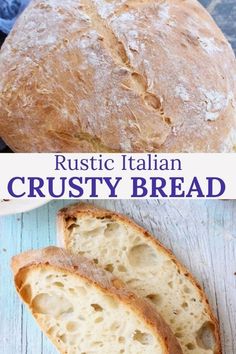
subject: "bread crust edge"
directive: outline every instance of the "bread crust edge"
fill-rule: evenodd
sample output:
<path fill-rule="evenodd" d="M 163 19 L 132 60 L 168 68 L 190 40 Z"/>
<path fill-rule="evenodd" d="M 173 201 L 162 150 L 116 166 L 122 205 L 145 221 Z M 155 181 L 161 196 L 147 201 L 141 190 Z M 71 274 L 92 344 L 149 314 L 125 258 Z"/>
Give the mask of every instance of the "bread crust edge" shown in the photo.
<path fill-rule="evenodd" d="M 29 304 L 20 295 L 22 276 L 24 272 L 33 268 L 40 268 L 50 267 L 55 270 L 59 270 L 78 277 L 93 286 L 100 292 L 106 295 L 111 296 L 133 311 L 147 326 L 158 339 L 163 350 L 163 354 L 183 354 L 179 344 L 169 327 L 151 304 L 150 304 L 130 291 L 122 281 L 100 267 L 96 266 L 93 262 L 84 257 L 71 255 L 68 251 L 58 247 L 53 246 L 37 250 L 32 250 L 25 252 L 13 257 L 11 264 L 14 277 L 15 288 L 20 297 L 30 310 L 34 318 L 37 320 Z M 60 350 L 59 343 L 51 338 L 42 324 L 39 325 L 58 350 Z M 65 351 L 61 354 L 67 354 Z"/>

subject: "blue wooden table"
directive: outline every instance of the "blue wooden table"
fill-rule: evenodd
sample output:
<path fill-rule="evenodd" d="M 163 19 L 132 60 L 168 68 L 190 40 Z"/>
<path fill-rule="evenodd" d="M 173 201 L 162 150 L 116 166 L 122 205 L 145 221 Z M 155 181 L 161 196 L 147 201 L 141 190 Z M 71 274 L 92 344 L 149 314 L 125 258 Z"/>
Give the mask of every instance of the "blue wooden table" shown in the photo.
<path fill-rule="evenodd" d="M 44 338 L 31 316 L 23 307 L 18 298 L 14 290 L 10 268 L 10 260 L 13 255 L 28 249 L 44 247 L 56 242 L 55 216 L 58 209 L 64 205 L 63 201 L 55 203 L 51 203 L 31 212 L 4 217 L 0 217 L 0 320 L 0 331 L 1 337 L 0 352 L 3 354 L 37 354 L 41 353 L 48 354 L 56 353 L 56 351 L 46 338 Z"/>
<path fill-rule="evenodd" d="M 211 303 L 220 320 L 224 354 L 236 354 L 236 348 L 236 201 L 191 201 L 187 200 L 171 201 L 95 201 L 100 206 L 119 211 L 133 218 L 139 223 L 156 235 L 161 242 L 173 250 L 177 256 L 192 272 L 204 287 Z M 53 201 L 36 210 L 22 214 L 4 217 L 0 217 L 0 333 L 1 337 L 0 344 L 0 354 L 56 354 L 56 350 L 41 332 L 26 308 L 22 305 L 15 292 L 10 269 L 10 260 L 12 256 L 28 249 L 43 247 L 56 244 L 56 224 L 55 219 L 57 210 L 66 205 L 69 201 Z"/>

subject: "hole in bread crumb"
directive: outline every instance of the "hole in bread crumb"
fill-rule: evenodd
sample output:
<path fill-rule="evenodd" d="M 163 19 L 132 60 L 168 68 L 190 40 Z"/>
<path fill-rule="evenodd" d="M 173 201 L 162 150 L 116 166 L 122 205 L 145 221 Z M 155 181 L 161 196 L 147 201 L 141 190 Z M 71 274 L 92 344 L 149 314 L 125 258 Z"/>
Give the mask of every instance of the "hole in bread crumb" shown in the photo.
<path fill-rule="evenodd" d="M 69 288 L 68 290 L 73 296 L 76 292 L 74 288 Z"/>
<path fill-rule="evenodd" d="M 128 256 L 130 264 L 135 267 L 150 267 L 150 265 L 154 265 L 158 260 L 156 256 L 156 254 L 150 246 L 146 244 L 140 244 L 142 245 L 135 246 L 132 248 L 131 249 Z"/>
<path fill-rule="evenodd" d="M 68 335 L 64 334 L 60 336 L 59 335 L 60 342 L 61 340 L 64 344 L 65 343 L 67 342 L 67 336 Z"/>
<path fill-rule="evenodd" d="M 150 294 L 145 297 L 150 300 L 153 304 L 157 305 L 161 303 L 161 299 L 160 295 L 156 294 Z"/>
<path fill-rule="evenodd" d="M 61 282 L 54 282 L 53 285 L 55 285 L 55 286 L 63 288 L 64 286 L 65 285 Z"/>
<path fill-rule="evenodd" d="M 93 259 L 93 261 L 96 265 L 97 264 L 99 263 L 98 259 Z"/>
<path fill-rule="evenodd" d="M 54 276 L 51 274 L 49 275 L 48 276 L 47 274 L 46 279 L 49 280 Z"/>
<path fill-rule="evenodd" d="M 173 313 L 174 315 L 178 315 L 180 312 L 180 311 L 176 309 L 172 311 L 174 312 Z"/>
<path fill-rule="evenodd" d="M 214 332 L 215 328 L 213 324 L 210 322 L 205 322 L 202 326 L 198 331 L 197 334 L 196 339 L 198 346 L 206 350 L 214 350 L 215 346 Z"/>
<path fill-rule="evenodd" d="M 195 345 L 192 343 L 188 343 L 186 346 L 186 348 L 190 350 L 194 350 L 195 349 Z"/>
<path fill-rule="evenodd" d="M 182 331 L 184 327 L 183 326 L 179 326 L 176 328 L 177 332 L 181 332 Z"/>
<path fill-rule="evenodd" d="M 98 304 L 91 304 L 91 308 L 92 306 L 93 308 L 96 312 L 102 312 L 103 310 L 103 308 Z"/>
<path fill-rule="evenodd" d="M 71 321 L 67 323 L 66 328 L 68 332 L 75 332 L 77 331 L 79 327 L 78 323 L 74 321 Z"/>
<path fill-rule="evenodd" d="M 111 273 L 114 271 L 114 266 L 112 264 L 108 264 L 105 266 L 105 270 Z"/>
<path fill-rule="evenodd" d="M 172 290 L 173 286 L 173 281 L 169 281 L 171 282 L 168 282 L 168 285 Z"/>
<path fill-rule="evenodd" d="M 148 345 L 152 343 L 153 338 L 150 334 L 141 332 L 140 330 L 136 330 L 133 336 L 133 340 L 140 342 L 143 345 Z"/>
<path fill-rule="evenodd" d="M 104 231 L 104 237 L 107 237 L 112 236 L 112 231 L 115 231 L 118 226 L 118 224 L 111 222 L 112 223 L 107 223 L 106 227 Z"/>
<path fill-rule="evenodd" d="M 120 326 L 118 322 L 113 322 L 110 327 L 110 329 L 113 333 L 114 332 L 118 330 Z"/>
<path fill-rule="evenodd" d="M 34 298 L 32 302 L 32 309 L 34 313 L 46 314 L 51 315 L 57 317 L 63 314 L 73 312 L 73 307 L 71 303 L 65 298 L 61 296 L 54 295 L 50 295 L 46 293 L 41 293 L 34 297 Z"/>
<path fill-rule="evenodd" d="M 27 303 L 30 303 L 31 302 L 32 294 L 31 288 L 30 284 L 28 284 L 24 286 L 20 291 L 21 296 L 23 300 Z"/>
<path fill-rule="evenodd" d="M 81 251 L 79 252 L 78 253 L 79 256 L 84 256 L 85 254 L 86 253 Z"/>
<path fill-rule="evenodd" d="M 187 302 L 183 302 L 181 305 L 182 308 L 187 309 L 188 307 L 188 303 Z"/>
<path fill-rule="evenodd" d="M 100 317 L 96 318 L 94 322 L 96 323 L 100 323 L 103 322 L 104 318 L 103 317 Z"/>
<path fill-rule="evenodd" d="M 118 339 L 118 342 L 121 343 L 125 343 L 125 338 L 122 336 L 121 335 Z"/>
<path fill-rule="evenodd" d="M 184 284 L 183 291 L 187 294 L 191 293 L 191 289 L 185 285 Z"/>
<path fill-rule="evenodd" d="M 124 225 L 119 224 L 115 222 L 111 222 L 106 225 L 106 229 L 104 231 L 104 237 L 109 238 L 113 238 L 113 240 L 115 236 L 120 237 L 118 236 L 124 233 L 127 233 L 127 231 Z"/>
<path fill-rule="evenodd" d="M 126 267 L 122 265 L 119 265 L 118 267 L 118 271 L 120 272 L 124 272 L 123 273 L 127 271 Z"/>
<path fill-rule="evenodd" d="M 100 341 L 94 341 L 96 342 L 92 342 L 91 345 L 93 347 L 98 347 L 102 348 L 103 347 L 103 343 Z"/>
<path fill-rule="evenodd" d="M 55 327 L 51 326 L 53 327 L 51 327 L 47 330 L 47 334 L 50 336 L 52 336 L 53 335 L 55 331 Z"/>
<path fill-rule="evenodd" d="M 176 332 L 175 335 L 177 338 L 182 338 L 183 336 L 183 334 L 179 332 Z"/>
<path fill-rule="evenodd" d="M 92 238 L 99 234 L 101 234 L 103 231 L 103 227 L 104 226 L 100 227 L 93 228 L 87 231 L 83 230 L 80 235 L 81 236 L 83 236 L 85 238 Z"/>

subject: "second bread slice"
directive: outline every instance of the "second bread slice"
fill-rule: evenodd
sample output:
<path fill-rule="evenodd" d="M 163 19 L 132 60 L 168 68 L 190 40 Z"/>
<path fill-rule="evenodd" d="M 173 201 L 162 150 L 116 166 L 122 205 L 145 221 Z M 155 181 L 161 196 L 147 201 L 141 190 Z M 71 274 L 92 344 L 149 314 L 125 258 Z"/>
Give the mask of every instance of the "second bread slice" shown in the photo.
<path fill-rule="evenodd" d="M 182 354 L 181 349 L 172 333 L 161 317 L 152 306 L 129 291 L 121 281 L 83 257 L 73 256 L 64 250 L 56 247 L 52 247 L 40 250 L 27 252 L 13 257 L 12 264 L 16 289 L 23 300 L 29 307 L 40 326 L 62 354 L 108 354 L 112 353 L 117 354 Z"/>
<path fill-rule="evenodd" d="M 107 210 L 96 208 L 89 204 L 77 204 L 61 210 L 58 215 L 59 234 L 63 244 L 71 253 L 85 255 L 124 281 L 139 295 L 151 301 L 168 324 L 178 339 L 185 354 L 221 354 L 221 349 L 218 323 L 211 310 L 205 294 L 193 277 L 178 261 L 172 253 L 166 249 L 151 235 L 145 230 L 123 215 Z"/>

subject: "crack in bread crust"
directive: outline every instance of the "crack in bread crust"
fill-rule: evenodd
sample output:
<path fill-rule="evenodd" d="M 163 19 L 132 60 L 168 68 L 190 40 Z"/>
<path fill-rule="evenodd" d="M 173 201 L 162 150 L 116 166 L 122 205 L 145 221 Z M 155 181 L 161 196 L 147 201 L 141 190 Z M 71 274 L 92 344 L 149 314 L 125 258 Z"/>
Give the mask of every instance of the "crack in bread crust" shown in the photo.
<path fill-rule="evenodd" d="M 122 86 L 138 95 L 142 98 L 144 104 L 146 104 L 150 110 L 157 113 L 157 119 L 161 119 L 167 126 L 171 125 L 169 121 L 160 116 L 164 116 L 164 110 L 163 110 L 161 98 L 156 96 L 154 93 L 149 90 L 147 77 L 138 71 L 132 64 L 127 53 L 125 45 L 121 39 L 118 39 L 108 20 L 99 15 L 99 11 L 93 0 L 83 0 L 84 10 L 92 20 L 94 27 L 99 34 L 104 45 L 112 56 L 115 63 L 119 66 L 126 69 L 129 74 L 129 80 L 125 83 L 121 83 Z M 137 3 L 133 1 L 126 1 L 119 9 L 119 15 L 123 13 L 126 10 L 132 8 L 137 9 L 141 5 L 147 5 L 147 1 L 138 1 Z M 139 119 L 136 115 L 136 123 L 140 133 L 141 131 Z M 113 17 L 118 13 L 115 11 L 112 16 Z M 163 140 L 161 144 L 165 144 Z"/>

